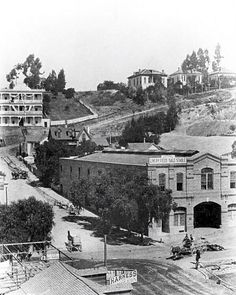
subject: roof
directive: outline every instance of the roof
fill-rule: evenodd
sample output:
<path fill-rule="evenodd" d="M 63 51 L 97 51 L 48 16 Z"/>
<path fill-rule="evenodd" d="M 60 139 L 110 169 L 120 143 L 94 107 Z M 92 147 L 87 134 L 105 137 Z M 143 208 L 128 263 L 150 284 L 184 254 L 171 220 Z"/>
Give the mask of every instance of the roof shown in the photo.
<path fill-rule="evenodd" d="M 70 126 L 53 126 L 51 127 L 50 128 L 50 134 L 52 138 L 56 140 L 67 141 L 76 141 L 81 135 L 84 131 L 88 136 L 90 139 L 91 137 L 85 128 L 83 128 L 80 130 L 75 130 L 75 128 Z M 60 133 L 60 138 L 59 136 Z"/>
<path fill-rule="evenodd" d="M 156 70 L 148 69 L 144 69 L 142 70 L 137 71 L 139 72 L 134 72 L 134 74 L 128 77 L 128 79 L 138 76 L 142 76 L 142 75 L 146 76 L 151 75 L 156 75 L 167 76 L 167 74 L 163 71 L 161 72 Z"/>
<path fill-rule="evenodd" d="M 229 74 L 234 75 L 236 75 L 236 72 L 233 71 L 223 67 L 218 71 L 215 71 L 210 73 L 209 76 L 213 75 L 222 74 L 220 75 L 224 74 L 231 75 Z"/>
<path fill-rule="evenodd" d="M 179 68 L 177 68 L 179 69 L 175 72 L 171 74 L 170 75 L 170 76 L 174 76 L 179 74 L 194 75 L 202 75 L 202 73 L 198 71 L 190 72 L 185 72 L 181 70 L 183 69 Z"/>
<path fill-rule="evenodd" d="M 187 156 L 185 157 L 190 157 L 199 151 L 193 150 L 162 150 L 154 151 L 156 150 L 140 151 L 136 151 L 127 149 L 125 150 L 112 149 L 108 148 L 100 152 L 94 153 L 83 157 L 63 158 L 60 159 L 83 162 L 94 162 L 116 164 L 120 164 L 127 165 L 144 167 L 149 162 L 149 158 L 154 156 L 169 155 L 174 155 L 182 157 Z"/>
<path fill-rule="evenodd" d="M 211 137 L 197 136 L 178 135 L 171 133 L 166 133 L 161 135 L 160 140 L 160 144 L 163 148 L 176 149 L 193 149 L 193 148 L 201 152 L 208 152 L 217 154 L 222 155 L 232 151 L 232 145 L 235 140 L 236 142 L 236 136 L 209 136 Z"/>
<path fill-rule="evenodd" d="M 21 285 L 20 290 L 22 290 L 24 295 L 42 295 L 40 294 L 49 295 L 100 295 L 105 294 L 95 288 L 94 284 L 90 286 L 87 279 L 86 281 L 74 273 L 73 268 L 67 265 L 60 262 L 55 262 L 50 266 L 46 269 L 37 274 L 26 282 Z M 20 294 L 19 290 L 13 292 L 10 294 L 15 295 Z"/>
<path fill-rule="evenodd" d="M 141 151 L 150 150 L 163 150 L 162 148 L 157 145 L 153 143 L 146 142 L 144 143 L 128 143 L 128 149 L 133 150 Z"/>
<path fill-rule="evenodd" d="M 47 139 L 48 135 L 48 130 L 43 129 L 39 128 L 41 129 L 36 128 L 38 129 L 27 129 L 27 134 L 25 134 L 25 141 L 28 142 L 34 142 L 39 143 L 44 140 Z"/>
<path fill-rule="evenodd" d="M 97 138 L 92 138 L 92 142 L 93 142 L 98 146 L 108 147 L 109 145 L 107 139 L 104 137 L 95 137 Z"/>

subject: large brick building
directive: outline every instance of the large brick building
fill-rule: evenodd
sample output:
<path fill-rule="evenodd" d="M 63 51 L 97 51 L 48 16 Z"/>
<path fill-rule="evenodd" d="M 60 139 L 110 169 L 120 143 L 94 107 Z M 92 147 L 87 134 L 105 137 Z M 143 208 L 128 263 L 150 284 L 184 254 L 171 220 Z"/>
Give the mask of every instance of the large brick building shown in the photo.
<path fill-rule="evenodd" d="M 142 151 L 128 149 L 124 150 L 115 150 L 109 149 L 102 152 L 92 154 L 81 158 L 77 157 L 63 158 L 60 159 L 60 182 L 62 192 L 66 195 L 68 194 L 71 182 L 81 178 L 89 178 L 105 170 L 116 169 L 122 167 L 128 169 L 130 172 L 139 170 L 146 171 L 152 183 L 158 185 L 162 188 L 167 188 L 172 190 L 172 195 L 177 205 L 176 209 L 170 213 L 167 227 L 161 222 L 152 224 L 149 228 L 149 237 L 156 238 L 167 228 L 170 233 L 175 233 L 187 231 L 191 231 L 196 227 L 219 227 L 236 225 L 236 159 L 232 158 L 230 153 L 223 156 L 207 152 L 202 153 L 192 150 L 172 150 L 154 149 L 153 147 Z"/>

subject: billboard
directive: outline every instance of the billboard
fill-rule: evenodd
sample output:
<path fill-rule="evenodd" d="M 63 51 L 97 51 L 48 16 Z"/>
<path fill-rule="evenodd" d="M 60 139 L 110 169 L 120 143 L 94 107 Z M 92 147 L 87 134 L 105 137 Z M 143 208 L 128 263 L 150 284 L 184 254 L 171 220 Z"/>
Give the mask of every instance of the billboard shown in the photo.
<path fill-rule="evenodd" d="M 169 164 L 183 164 L 187 162 L 186 159 L 186 157 L 175 157 L 175 155 L 167 155 L 163 156 L 163 154 L 161 157 L 149 158 L 149 164 L 152 165 Z"/>
<path fill-rule="evenodd" d="M 129 283 L 133 283 L 137 282 L 137 270 L 111 270 L 107 272 L 107 280 L 109 285 L 120 283 L 129 282 Z"/>

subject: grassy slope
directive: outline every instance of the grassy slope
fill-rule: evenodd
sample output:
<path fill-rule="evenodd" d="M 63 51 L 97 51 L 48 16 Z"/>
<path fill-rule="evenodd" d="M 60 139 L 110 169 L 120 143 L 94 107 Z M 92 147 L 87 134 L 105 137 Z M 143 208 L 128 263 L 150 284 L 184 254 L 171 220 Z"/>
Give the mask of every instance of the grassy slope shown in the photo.
<path fill-rule="evenodd" d="M 91 112 L 79 102 L 77 98 L 68 99 L 64 98 L 61 94 L 55 98 L 51 98 L 50 105 L 50 110 L 51 108 L 50 114 L 50 118 L 53 120 L 65 120 L 72 119 L 89 115 L 91 115 Z"/>
<path fill-rule="evenodd" d="M 74 99 L 66 99 L 61 95 L 57 96 L 57 98 L 51 99 L 50 106 L 51 110 L 50 117 L 53 120 L 71 119 L 86 116 L 91 114 L 91 112 L 79 102 L 81 100 L 92 108 L 96 112 L 98 113 L 99 117 L 105 117 L 110 116 L 123 115 L 148 109 L 160 105 L 149 102 L 142 106 L 136 104 L 130 99 L 121 94 L 121 95 L 115 92 L 95 91 L 90 91 L 86 92 L 77 92 Z"/>

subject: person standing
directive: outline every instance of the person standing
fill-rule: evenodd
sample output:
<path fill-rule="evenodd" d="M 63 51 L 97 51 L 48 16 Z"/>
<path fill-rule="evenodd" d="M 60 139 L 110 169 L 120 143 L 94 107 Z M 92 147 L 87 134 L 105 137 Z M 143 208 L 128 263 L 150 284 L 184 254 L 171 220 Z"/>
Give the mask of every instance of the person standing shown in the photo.
<path fill-rule="evenodd" d="M 194 268 L 198 269 L 199 264 L 199 260 L 201 256 L 200 255 L 200 251 L 201 250 L 197 249 L 196 254 L 196 267 Z"/>

